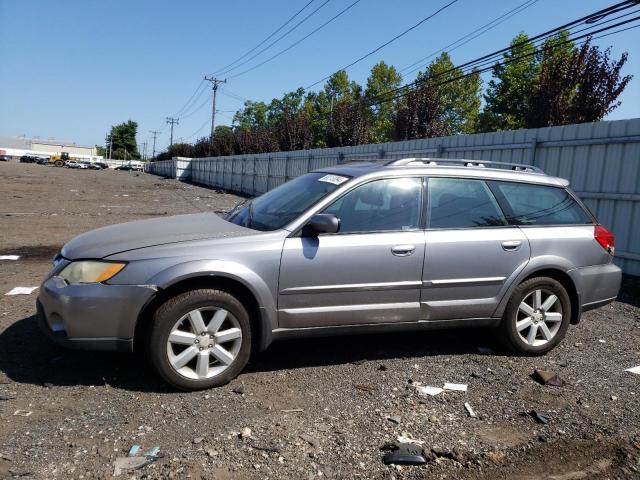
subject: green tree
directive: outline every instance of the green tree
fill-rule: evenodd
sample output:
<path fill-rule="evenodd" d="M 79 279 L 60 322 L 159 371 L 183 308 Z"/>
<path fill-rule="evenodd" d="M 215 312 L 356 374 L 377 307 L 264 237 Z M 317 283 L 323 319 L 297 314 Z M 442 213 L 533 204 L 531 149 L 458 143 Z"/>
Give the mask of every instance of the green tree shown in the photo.
<path fill-rule="evenodd" d="M 380 143 L 392 140 L 394 129 L 393 117 L 396 104 L 393 102 L 376 102 L 382 96 L 401 86 L 402 77 L 393 66 L 388 65 L 382 60 L 372 67 L 371 72 L 367 80 L 367 84 L 364 95 L 365 99 L 370 105 L 371 126 L 369 134 L 371 143 Z"/>
<path fill-rule="evenodd" d="M 447 125 L 450 134 L 466 134 L 476 132 L 481 102 L 480 98 L 482 83 L 479 72 L 475 71 L 470 75 L 462 78 L 463 71 L 455 67 L 448 53 L 444 52 L 429 65 L 423 78 L 437 86 L 440 97 L 440 108 L 439 119 Z"/>
<path fill-rule="evenodd" d="M 111 129 L 106 138 L 106 144 L 111 146 L 111 158 L 129 159 L 140 159 L 136 138 L 138 125 L 136 121 L 128 120 L 128 121 L 111 127 Z"/>
<path fill-rule="evenodd" d="M 525 33 L 520 33 L 512 40 L 510 50 L 503 54 L 503 63 L 496 63 L 493 69 L 493 78 L 489 83 L 488 90 L 484 96 L 486 104 L 484 109 L 480 116 L 479 131 L 489 131 L 506 130 L 524 128 L 526 115 L 529 107 L 528 102 L 529 94 L 539 71 L 539 63 L 535 53 L 535 48 Z"/>
<path fill-rule="evenodd" d="M 235 113 L 233 120 L 233 124 L 242 129 L 249 129 L 259 127 L 264 127 L 268 125 L 267 113 L 268 107 L 266 103 L 262 102 L 256 102 L 249 100 L 244 103 L 244 108 Z"/>

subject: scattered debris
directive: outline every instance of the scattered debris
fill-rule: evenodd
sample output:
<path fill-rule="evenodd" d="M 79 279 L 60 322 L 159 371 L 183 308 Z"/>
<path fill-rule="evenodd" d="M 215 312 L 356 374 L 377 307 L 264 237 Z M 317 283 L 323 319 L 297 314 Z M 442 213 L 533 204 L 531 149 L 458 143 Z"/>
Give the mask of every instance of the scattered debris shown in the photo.
<path fill-rule="evenodd" d="M 386 365 L 382 364 L 378 367 L 379 372 L 380 371 L 386 371 L 387 369 Z"/>
<path fill-rule="evenodd" d="M 6 295 L 29 295 L 39 287 L 14 287 L 14 288 L 5 294 Z"/>
<path fill-rule="evenodd" d="M 469 403 L 466 402 L 465 401 L 464 406 L 468 413 L 471 418 L 477 418 L 477 415 Z"/>
<path fill-rule="evenodd" d="M 404 433 L 397 437 L 397 442 L 402 443 L 413 443 L 418 445 L 422 445 L 426 442 L 419 440 L 412 438 L 409 434 L 405 433 Z"/>
<path fill-rule="evenodd" d="M 153 457 L 160 458 L 160 448 L 159 446 L 155 446 L 148 451 L 144 453 L 144 456 L 147 457 Z"/>
<path fill-rule="evenodd" d="M 503 452 L 493 451 L 485 453 L 485 457 L 486 459 L 494 463 L 500 463 L 506 458 L 506 454 Z"/>
<path fill-rule="evenodd" d="M 640 366 L 637 366 L 624 370 L 631 373 L 638 374 L 640 375 Z"/>
<path fill-rule="evenodd" d="M 141 469 L 141 468 L 154 462 L 158 458 L 152 457 L 118 457 L 115 459 L 113 476 L 118 476 L 125 472 Z"/>
<path fill-rule="evenodd" d="M 15 261 L 19 259 L 21 257 L 18 255 L 0 255 L 0 260 L 11 260 Z"/>
<path fill-rule="evenodd" d="M 239 394 L 241 395 L 245 393 L 244 385 L 239 385 L 235 387 L 232 390 L 233 393 Z"/>
<path fill-rule="evenodd" d="M 28 417 L 28 416 L 32 415 L 32 411 L 24 410 L 16 410 L 13 415 L 16 416 Z"/>
<path fill-rule="evenodd" d="M 385 465 L 423 465 L 427 463 L 426 455 L 422 447 L 419 444 L 402 442 L 400 443 L 388 443 L 383 446 L 381 450 L 388 450 L 383 457 L 383 461 Z"/>
<path fill-rule="evenodd" d="M 131 447 L 128 454 L 129 457 L 135 457 L 140 449 L 142 447 L 140 446 L 141 445 L 135 444 L 131 446 Z"/>
<path fill-rule="evenodd" d="M 376 390 L 377 389 L 373 386 L 364 384 L 355 384 L 354 387 L 359 390 L 366 392 L 372 392 Z"/>
<path fill-rule="evenodd" d="M 284 413 L 295 413 L 302 412 L 305 410 L 301 408 L 296 408 L 294 409 L 288 409 L 280 410 Z"/>
<path fill-rule="evenodd" d="M 249 438 L 252 436 L 252 432 L 250 428 L 246 427 L 244 428 L 243 428 L 239 435 L 240 438 L 242 439 Z"/>
<path fill-rule="evenodd" d="M 535 419 L 538 423 L 545 424 L 545 425 L 549 423 L 550 418 L 549 418 L 548 414 L 543 413 L 535 410 L 530 410 L 529 415 Z"/>
<path fill-rule="evenodd" d="M 467 392 L 468 388 L 468 385 L 464 384 L 449 383 L 445 383 L 443 387 L 444 390 L 458 391 L 463 392 Z"/>
<path fill-rule="evenodd" d="M 6 401 L 15 399 L 17 397 L 5 395 L 0 395 L 0 401 Z"/>
<path fill-rule="evenodd" d="M 197 437 L 193 439 L 193 444 L 199 444 L 203 442 L 204 441 L 204 437 Z"/>
<path fill-rule="evenodd" d="M 601 343 L 605 344 L 606 342 L 607 341 L 603 339 L 599 339 L 598 342 Z"/>
<path fill-rule="evenodd" d="M 542 385 L 559 386 L 559 387 L 564 386 L 565 382 L 554 372 L 536 369 L 533 371 L 532 378 Z"/>
<path fill-rule="evenodd" d="M 420 383 L 416 382 L 412 384 L 415 388 L 418 393 L 419 394 L 424 396 L 428 395 L 433 396 L 441 394 L 444 390 L 439 387 L 432 387 L 428 385 L 423 385 Z"/>
<path fill-rule="evenodd" d="M 398 424 L 402 423 L 401 422 L 401 417 L 399 416 L 388 416 L 387 419 L 388 420 L 393 423 Z"/>

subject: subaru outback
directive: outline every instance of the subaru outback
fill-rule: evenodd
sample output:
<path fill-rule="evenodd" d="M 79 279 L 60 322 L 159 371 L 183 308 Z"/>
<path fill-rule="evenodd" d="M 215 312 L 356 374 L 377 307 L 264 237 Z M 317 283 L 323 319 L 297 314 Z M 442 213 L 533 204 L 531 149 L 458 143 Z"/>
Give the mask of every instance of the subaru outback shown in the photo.
<path fill-rule="evenodd" d="M 622 272 L 613 262 L 615 236 L 598 222 L 563 179 L 548 176 L 535 167 L 517 164 L 460 160 L 407 158 L 384 163 L 358 163 L 341 165 L 302 175 L 236 207 L 223 218 L 211 212 L 145 220 L 105 227 L 77 236 L 63 247 L 42 285 L 37 304 L 40 323 L 46 333 L 65 346 L 88 349 L 131 351 L 137 346 L 144 346 L 154 370 L 170 385 L 187 390 L 223 385 L 241 372 L 253 352 L 265 350 L 274 340 L 304 336 L 459 327 L 489 327 L 516 354 L 544 355 L 562 340 L 570 325 L 578 323 L 583 312 L 610 303 L 618 294 Z"/>

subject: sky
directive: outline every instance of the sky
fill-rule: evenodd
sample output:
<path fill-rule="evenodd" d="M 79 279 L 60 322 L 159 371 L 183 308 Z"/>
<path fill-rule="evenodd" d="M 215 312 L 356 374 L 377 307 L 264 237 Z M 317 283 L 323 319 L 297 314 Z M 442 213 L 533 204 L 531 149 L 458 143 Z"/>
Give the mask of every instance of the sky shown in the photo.
<path fill-rule="evenodd" d="M 192 142 L 210 132 L 211 88 L 201 85 L 203 77 L 229 64 L 260 43 L 310 0 L 231 1 L 105 0 L 0 0 L 0 135 L 54 138 L 85 145 L 102 144 L 111 126 L 130 119 L 139 123 L 138 142 L 148 142 L 147 154 L 151 154 L 151 130 L 159 130 L 156 152 L 168 146 L 170 130 L 165 117 L 176 116 L 180 119 L 174 130 L 174 141 Z M 377 47 L 451 0 L 361 0 L 344 14 L 284 54 L 247 73 L 231 78 L 291 45 L 347 7 L 354 0 L 330 0 L 313 15 L 275 45 L 225 76 L 229 79 L 218 91 L 216 124 L 230 124 L 235 110 L 247 99 L 267 101 L 286 92 L 308 86 Z M 459 0 L 450 7 L 347 71 L 350 77 L 364 85 L 372 65 L 381 60 L 402 69 L 521 4 L 525 0 Z M 613 0 L 538 0 L 535 4 L 450 54 L 456 65 L 504 47 L 521 30 L 532 36 L 613 4 Z M 640 28 L 595 41 L 602 47 L 611 46 L 614 58 L 627 51 L 630 57 L 622 73 L 635 76 L 621 97 L 622 105 L 606 118 L 611 120 L 640 117 Z M 316 0 L 261 48 L 273 41 L 327 0 Z M 415 79 L 415 73 L 403 78 L 407 82 Z M 484 75 L 485 86 L 491 75 Z"/>

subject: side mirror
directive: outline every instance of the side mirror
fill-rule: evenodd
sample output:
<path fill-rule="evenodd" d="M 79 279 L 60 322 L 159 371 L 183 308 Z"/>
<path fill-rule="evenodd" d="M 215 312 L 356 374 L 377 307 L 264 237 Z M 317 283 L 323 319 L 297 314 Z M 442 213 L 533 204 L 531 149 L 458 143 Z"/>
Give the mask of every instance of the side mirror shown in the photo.
<path fill-rule="evenodd" d="M 336 216 L 332 214 L 315 214 L 311 219 L 307 226 L 307 233 L 311 235 L 316 235 L 324 233 L 337 233 L 340 229 L 340 219 Z"/>

